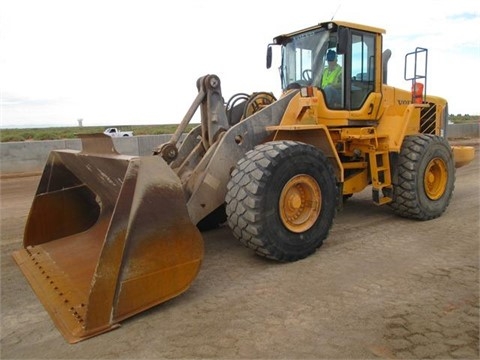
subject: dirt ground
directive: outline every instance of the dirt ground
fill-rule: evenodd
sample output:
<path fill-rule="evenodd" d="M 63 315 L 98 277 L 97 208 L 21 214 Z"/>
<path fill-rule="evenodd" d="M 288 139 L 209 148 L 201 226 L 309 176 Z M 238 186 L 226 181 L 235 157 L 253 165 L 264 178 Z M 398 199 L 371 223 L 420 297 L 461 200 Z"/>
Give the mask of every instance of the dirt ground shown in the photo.
<path fill-rule="evenodd" d="M 38 181 L 38 176 L 1 178 L 1 359 L 124 359 L 157 358 L 172 359 L 185 358 L 260 359 L 272 358 L 299 359 L 315 358 L 342 359 L 479 358 L 479 236 L 480 202 L 478 139 L 473 142 L 477 149 L 475 162 L 457 170 L 456 188 L 450 206 L 441 218 L 425 222 L 403 219 L 393 215 L 388 207 L 378 207 L 373 204 L 368 190 L 349 199 L 343 212 L 338 214 L 329 237 L 321 248 L 311 257 L 294 263 L 278 264 L 258 257 L 235 240 L 227 227 L 204 233 L 206 252 L 201 271 L 189 290 L 180 296 L 123 322 L 121 328 L 70 346 L 57 330 L 11 257 L 11 253 L 20 247 L 25 222 Z"/>

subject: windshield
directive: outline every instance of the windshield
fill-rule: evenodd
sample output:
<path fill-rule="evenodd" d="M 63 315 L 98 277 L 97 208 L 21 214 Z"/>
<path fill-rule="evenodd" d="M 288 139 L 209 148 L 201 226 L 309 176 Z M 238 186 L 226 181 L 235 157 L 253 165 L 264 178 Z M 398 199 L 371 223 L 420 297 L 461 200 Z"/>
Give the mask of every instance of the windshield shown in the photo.
<path fill-rule="evenodd" d="M 300 34 L 289 39 L 282 45 L 282 55 L 281 76 L 283 89 L 299 87 L 307 85 L 312 85 L 321 87 L 322 75 L 326 61 L 327 50 L 336 48 L 337 40 L 337 34 L 324 29 L 319 29 L 309 32 Z"/>

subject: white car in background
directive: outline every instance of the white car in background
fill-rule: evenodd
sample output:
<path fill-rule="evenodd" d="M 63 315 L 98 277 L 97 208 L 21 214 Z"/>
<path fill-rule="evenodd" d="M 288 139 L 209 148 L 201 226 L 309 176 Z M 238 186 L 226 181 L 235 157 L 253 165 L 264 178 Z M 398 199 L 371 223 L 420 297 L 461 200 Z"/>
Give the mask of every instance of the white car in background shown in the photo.
<path fill-rule="evenodd" d="M 104 134 L 105 134 L 112 137 L 128 137 L 133 136 L 133 131 L 120 131 L 120 129 L 112 127 L 113 128 L 109 128 L 105 129 Z"/>

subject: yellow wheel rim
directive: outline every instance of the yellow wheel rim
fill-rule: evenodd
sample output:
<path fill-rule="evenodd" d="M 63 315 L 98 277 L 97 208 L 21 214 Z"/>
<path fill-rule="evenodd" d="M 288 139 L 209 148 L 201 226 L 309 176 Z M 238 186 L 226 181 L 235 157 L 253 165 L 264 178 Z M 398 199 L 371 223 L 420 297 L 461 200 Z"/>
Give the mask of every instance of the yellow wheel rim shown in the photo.
<path fill-rule="evenodd" d="M 308 175 L 302 174 L 294 177 L 285 184 L 280 196 L 279 209 L 281 219 L 286 228 L 291 231 L 297 233 L 301 233 L 306 231 L 314 225 L 319 216 L 321 208 L 321 190 L 316 180 L 312 177 Z"/>
<path fill-rule="evenodd" d="M 448 178 L 448 173 L 446 164 L 443 160 L 439 158 L 435 158 L 430 161 L 426 169 L 424 177 L 424 186 L 426 195 L 432 200 L 436 200 L 440 198 L 445 192 L 447 186 Z"/>

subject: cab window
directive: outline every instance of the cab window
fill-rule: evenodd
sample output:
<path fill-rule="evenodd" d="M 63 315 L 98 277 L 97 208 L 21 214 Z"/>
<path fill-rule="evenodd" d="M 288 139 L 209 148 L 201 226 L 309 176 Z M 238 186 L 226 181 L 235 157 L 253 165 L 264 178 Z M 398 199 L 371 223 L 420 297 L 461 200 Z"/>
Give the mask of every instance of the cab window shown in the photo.
<path fill-rule="evenodd" d="M 375 37 L 373 34 L 363 33 L 354 33 L 352 36 L 352 47 L 351 51 L 352 61 L 351 73 L 352 75 L 350 92 L 351 96 L 351 109 L 360 109 L 368 96 L 374 89 L 374 81 L 375 73 L 374 69 L 375 63 Z"/>

